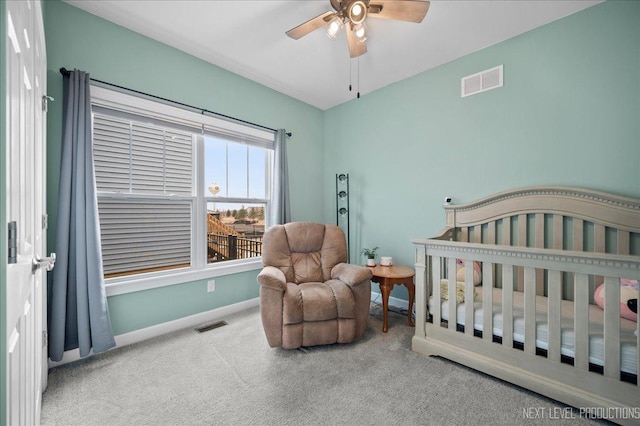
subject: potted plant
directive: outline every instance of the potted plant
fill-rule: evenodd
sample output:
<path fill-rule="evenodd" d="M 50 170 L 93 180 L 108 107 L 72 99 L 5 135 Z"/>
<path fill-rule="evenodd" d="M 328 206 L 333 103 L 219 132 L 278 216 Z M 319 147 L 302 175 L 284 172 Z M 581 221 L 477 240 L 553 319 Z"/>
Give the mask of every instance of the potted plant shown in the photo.
<path fill-rule="evenodd" d="M 375 260 L 377 249 L 378 251 L 379 247 L 375 247 L 371 249 L 367 248 L 362 248 L 362 253 L 367 259 L 367 266 L 375 266 L 376 264 Z"/>

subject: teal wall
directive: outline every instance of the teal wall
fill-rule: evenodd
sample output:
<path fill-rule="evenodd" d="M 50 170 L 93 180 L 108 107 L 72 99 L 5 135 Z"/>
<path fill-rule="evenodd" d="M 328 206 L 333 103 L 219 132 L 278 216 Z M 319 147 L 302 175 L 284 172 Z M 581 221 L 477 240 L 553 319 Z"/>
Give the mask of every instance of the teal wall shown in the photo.
<path fill-rule="evenodd" d="M 0 160 L 0 175 L 3 183 L 0 187 L 0 232 L 0 302 L 0 336 L 0 379 L 0 422 L 0 426 L 6 425 L 6 379 L 6 313 L 5 309 L 7 274 L 7 232 L 6 199 L 7 195 L 4 183 L 7 171 L 6 168 L 6 149 L 7 145 L 5 128 L 6 116 L 5 112 L 6 104 L 6 79 L 4 78 L 6 67 L 6 44 L 7 40 L 6 31 L 6 2 L 2 0 L 0 4 L 0 70 L 3 70 L 3 76 L 0 80 L 0 100 L 2 106 L 0 116 Z"/>
<path fill-rule="evenodd" d="M 62 77 L 58 68 L 76 68 L 89 72 L 94 78 L 215 111 L 227 115 L 273 128 L 285 128 L 293 133 L 288 145 L 292 214 L 294 220 L 322 221 L 324 208 L 323 191 L 323 112 L 256 83 L 59 1 L 47 1 L 44 5 L 44 17 L 47 42 L 49 94 L 57 99 L 51 106 L 48 116 L 48 153 L 47 194 L 50 217 L 49 246 L 54 251 L 61 136 Z M 258 296 L 257 271 L 216 278 L 216 292 L 206 293 L 206 281 L 191 282 L 158 289 L 110 297 L 109 304 L 115 334 L 120 334 L 253 298 Z"/>
<path fill-rule="evenodd" d="M 163 287 L 156 289 L 109 297 L 109 305 L 112 324 L 115 334 L 120 334 L 155 325 L 167 321 L 167 312 L 174 318 L 186 317 L 196 312 L 200 312 L 222 307 L 230 303 L 242 301 L 258 297 L 258 288 L 256 280 L 257 273 L 253 271 L 231 275 L 223 278 L 216 277 L 216 292 L 206 293 L 206 282 L 194 282 Z M 142 309 L 141 315 L 132 315 L 131 312 L 140 312 Z"/>
<path fill-rule="evenodd" d="M 432 236 L 444 225 L 443 199 L 449 195 L 459 204 L 510 188 L 544 184 L 579 186 L 640 198 L 640 2 L 609 1 L 371 93 L 325 112 L 325 177 L 344 171 L 350 174 L 352 225 L 352 261 L 364 262 L 358 254 L 361 247 L 381 246 L 379 254 L 394 256 L 394 262 L 413 266 L 415 253 L 410 239 Z M 462 99 L 460 95 L 460 78 L 504 63 L 504 87 Z M 330 199 L 334 196 L 334 182 L 325 180 L 325 221 L 335 216 Z M 406 289 L 397 287 L 392 296 L 406 298 Z"/>
<path fill-rule="evenodd" d="M 447 194 L 460 203 L 513 187 L 545 184 L 582 186 L 640 198 L 640 62 L 640 2 L 609 1 L 323 112 L 229 72 L 56 0 L 45 3 L 45 27 L 48 47 L 49 93 L 62 100 L 59 67 L 86 69 L 95 78 L 205 108 L 274 128 L 285 127 L 295 134 L 288 145 L 293 219 L 332 223 L 335 219 L 335 173 L 350 173 L 352 262 L 364 262 L 358 254 L 361 247 L 381 246 L 380 254 L 393 256 L 396 263 L 414 265 L 412 238 L 431 236 L 445 224 L 441 203 Z M 254 272 L 216 278 L 216 292 L 206 294 L 206 282 L 200 281 L 108 298 L 115 332 L 119 334 L 255 297 L 257 293 Z M 60 141 L 61 102 L 54 102 L 49 113 L 48 191 L 50 223 L 55 223 Z M 505 87 L 461 100 L 459 78 L 500 64 L 505 66 Z M 396 289 L 392 295 L 406 299 L 405 289 Z M 56 239 L 51 229 L 49 239 L 52 250 Z"/>

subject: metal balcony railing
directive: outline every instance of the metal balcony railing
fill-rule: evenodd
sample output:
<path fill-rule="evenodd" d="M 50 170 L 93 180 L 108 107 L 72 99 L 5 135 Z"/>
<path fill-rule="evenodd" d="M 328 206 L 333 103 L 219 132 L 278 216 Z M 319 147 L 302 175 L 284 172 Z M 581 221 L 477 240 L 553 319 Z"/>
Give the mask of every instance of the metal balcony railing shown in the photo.
<path fill-rule="evenodd" d="M 207 236 L 208 258 L 209 263 L 218 262 L 227 260 L 251 258 L 261 256 L 262 252 L 262 235 L 258 235 L 247 237 L 241 237 L 231 234 L 226 235 L 222 234 L 209 233 Z"/>

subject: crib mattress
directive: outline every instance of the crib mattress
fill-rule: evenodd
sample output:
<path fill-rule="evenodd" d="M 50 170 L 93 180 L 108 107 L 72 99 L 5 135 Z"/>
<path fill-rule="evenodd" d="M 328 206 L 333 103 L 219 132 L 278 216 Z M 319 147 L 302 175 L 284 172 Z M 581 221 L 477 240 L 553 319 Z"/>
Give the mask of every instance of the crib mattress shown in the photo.
<path fill-rule="evenodd" d="M 621 372 L 637 375 L 637 339 L 634 333 L 636 329 L 636 323 L 622 318 L 620 335 L 621 349 Z M 604 366 L 603 311 L 595 306 L 589 305 L 589 360 L 593 365 Z M 575 353 L 574 322 L 572 314 L 574 305 L 569 301 L 563 301 L 561 308 L 562 315 L 561 338 L 561 354 L 573 358 Z M 547 297 L 536 296 L 536 348 L 548 350 Z M 524 293 L 514 291 L 513 298 L 513 340 L 520 343 L 524 343 L 525 328 L 524 313 Z M 503 316 L 501 310 L 502 289 L 493 288 L 493 335 L 502 337 Z M 482 303 L 482 288 L 477 286 L 474 304 L 474 329 L 482 332 L 484 313 Z M 458 303 L 456 319 L 459 325 L 465 326 L 465 303 Z M 442 300 L 441 307 L 441 319 L 449 321 L 449 307 L 448 300 Z M 433 310 L 433 295 L 429 299 L 429 311 Z"/>

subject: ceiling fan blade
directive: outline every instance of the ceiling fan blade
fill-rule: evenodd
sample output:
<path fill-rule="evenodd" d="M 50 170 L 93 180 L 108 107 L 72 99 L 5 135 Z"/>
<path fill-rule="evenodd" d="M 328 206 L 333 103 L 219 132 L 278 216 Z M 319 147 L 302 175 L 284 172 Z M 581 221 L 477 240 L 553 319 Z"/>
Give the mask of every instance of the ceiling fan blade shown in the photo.
<path fill-rule="evenodd" d="M 327 12 L 315 17 L 292 29 L 286 32 L 286 35 L 296 40 L 325 25 L 336 12 L 327 11 Z"/>
<path fill-rule="evenodd" d="M 366 42 L 358 39 L 354 33 L 352 23 L 349 23 L 346 33 L 347 33 L 347 38 L 349 49 L 350 57 L 353 58 L 360 56 L 367 53 Z"/>
<path fill-rule="evenodd" d="M 424 19 L 429 9 L 430 1 L 410 0 L 393 0 L 389 1 L 377 0 L 372 0 L 368 8 L 368 16 L 378 18 L 397 20 L 419 23 Z"/>

